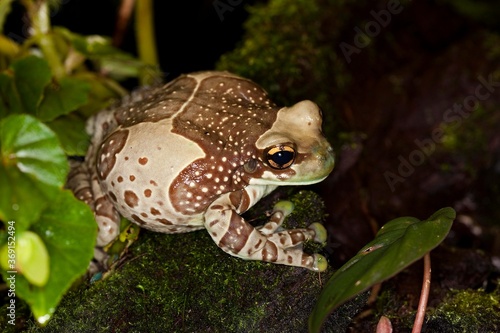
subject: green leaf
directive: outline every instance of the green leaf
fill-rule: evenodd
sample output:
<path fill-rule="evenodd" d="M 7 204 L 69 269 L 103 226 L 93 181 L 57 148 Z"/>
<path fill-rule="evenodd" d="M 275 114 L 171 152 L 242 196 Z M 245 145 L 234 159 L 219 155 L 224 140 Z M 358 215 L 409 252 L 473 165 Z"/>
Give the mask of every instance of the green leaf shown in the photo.
<path fill-rule="evenodd" d="M 9 67 L 12 60 L 19 52 L 19 46 L 17 43 L 3 35 L 0 34 L 0 72 L 1 72 Z"/>
<path fill-rule="evenodd" d="M 7 221 L 16 221 L 18 233 L 28 228 L 30 224 L 38 220 L 42 210 L 47 206 L 52 198 L 57 194 L 57 190 L 63 186 L 69 169 L 68 162 L 56 136 L 48 127 L 29 115 L 12 115 L 0 121 L 0 220 Z"/>
<path fill-rule="evenodd" d="M 50 318 L 63 295 L 77 278 L 84 274 L 93 256 L 97 229 L 93 215 L 88 206 L 75 198 L 71 192 L 66 190 L 60 190 L 58 196 L 43 213 L 39 222 L 32 226 L 32 231 L 41 237 L 46 247 L 50 258 L 50 277 L 44 287 L 33 286 L 23 275 L 16 276 L 16 290 L 19 296 L 28 303 L 35 317 L 40 324 L 45 324 Z"/>
<path fill-rule="evenodd" d="M 110 106 L 120 100 L 130 92 L 120 86 L 117 82 L 112 80 L 112 79 L 91 73 L 79 73 L 78 78 L 87 82 L 92 86 L 89 95 L 89 102 L 81 107 L 79 109 L 79 114 L 84 115 L 88 118 L 97 112 Z"/>
<path fill-rule="evenodd" d="M 70 31 L 61 27 L 54 28 L 54 33 L 64 36 L 76 50 L 91 60 L 97 63 L 101 71 L 106 73 L 110 76 L 119 80 L 130 77 L 137 77 L 142 70 L 148 70 L 148 74 L 152 77 L 153 82 L 161 77 L 161 73 L 157 67 L 147 65 L 130 54 L 123 51 L 113 46 L 110 38 L 106 38 L 98 35 L 83 36 Z"/>
<path fill-rule="evenodd" d="M 88 94 L 90 90 L 90 85 L 85 81 L 69 77 L 63 77 L 58 83 L 47 86 L 45 90 L 45 96 L 41 103 L 38 113 L 38 118 L 43 121 L 49 121 L 75 110 L 79 107 L 87 103 L 88 99 Z"/>
<path fill-rule="evenodd" d="M 69 115 L 58 118 L 50 122 L 46 123 L 58 136 L 66 155 L 71 156 L 85 156 L 90 140 L 88 135 L 85 129 L 86 121 L 75 114 L 69 114 Z"/>
<path fill-rule="evenodd" d="M 10 69 L 0 73 L 0 115 L 16 113 L 27 113 L 35 115 L 37 111 L 38 106 L 42 99 L 45 86 L 51 81 L 51 74 L 50 67 L 44 59 L 34 56 L 28 56 L 15 62 L 11 65 Z"/>
<path fill-rule="evenodd" d="M 322 292 L 309 319 L 309 329 L 312 333 L 319 332 L 323 322 L 333 310 L 351 298 L 374 285 L 391 277 L 421 258 L 441 243 L 449 232 L 456 214 L 452 208 L 447 207 L 439 210 L 426 220 L 421 221 L 412 217 L 403 217 L 392 220 L 383 226 L 377 234 L 375 239 L 358 252 L 358 254 L 341 267 L 329 280 Z"/>
<path fill-rule="evenodd" d="M 110 38 L 99 35 L 91 35 L 85 36 L 71 31 L 66 28 L 62 27 L 54 27 L 53 30 L 54 33 L 61 36 L 69 41 L 72 46 L 79 52 L 85 56 L 90 58 L 93 57 L 105 57 L 110 55 L 117 54 L 126 53 L 113 46 Z"/>
<path fill-rule="evenodd" d="M 37 234 L 30 231 L 26 231 L 19 234 L 15 239 L 15 268 L 19 274 L 20 273 L 31 283 L 42 288 L 47 282 L 49 275 L 49 258 L 47 250 L 41 238 Z M 11 270 L 8 260 L 9 247 L 7 243 L 0 251 L 0 261 L 4 270 Z"/>

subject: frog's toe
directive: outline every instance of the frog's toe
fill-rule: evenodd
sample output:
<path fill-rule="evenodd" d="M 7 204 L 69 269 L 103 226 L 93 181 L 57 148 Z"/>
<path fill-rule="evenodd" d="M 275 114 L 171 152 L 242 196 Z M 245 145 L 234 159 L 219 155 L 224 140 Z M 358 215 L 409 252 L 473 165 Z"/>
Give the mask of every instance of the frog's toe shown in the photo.
<path fill-rule="evenodd" d="M 322 243 L 326 242 L 327 236 L 327 232 L 324 226 L 321 224 L 317 222 L 313 223 L 307 228 L 314 231 L 315 233 L 313 240 L 318 243 Z"/>
<path fill-rule="evenodd" d="M 328 265 L 327 259 L 322 255 L 317 253 L 313 255 L 314 259 L 314 263 L 312 269 L 313 271 L 322 272 L 326 270 Z"/>
<path fill-rule="evenodd" d="M 278 201 L 274 206 L 273 208 L 273 212 L 275 212 L 279 211 L 283 213 L 283 217 L 285 217 L 292 213 L 294 209 L 294 205 L 291 201 L 283 200 L 282 201 Z"/>

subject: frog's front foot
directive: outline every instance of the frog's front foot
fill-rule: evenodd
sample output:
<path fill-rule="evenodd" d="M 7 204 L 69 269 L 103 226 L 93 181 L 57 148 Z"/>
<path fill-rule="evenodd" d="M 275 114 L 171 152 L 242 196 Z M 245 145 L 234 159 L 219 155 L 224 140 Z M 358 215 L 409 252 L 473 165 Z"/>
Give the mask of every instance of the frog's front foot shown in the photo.
<path fill-rule="evenodd" d="M 285 217 L 293 211 L 293 204 L 289 202 L 279 202 L 275 206 L 268 222 L 260 227 L 254 228 L 249 224 L 233 210 L 216 205 L 210 208 L 207 214 L 206 226 L 212 237 L 224 251 L 241 258 L 251 260 L 259 260 L 287 265 L 307 268 L 311 270 L 320 272 L 326 270 L 327 266 L 326 258 L 319 254 L 311 255 L 303 252 L 302 243 L 308 239 L 320 243 L 326 242 L 326 229 L 319 223 L 313 223 L 307 228 L 286 230 L 280 227 Z"/>
<path fill-rule="evenodd" d="M 256 227 L 262 234 L 266 235 L 270 235 L 276 232 L 276 231 L 281 225 L 287 216 L 293 212 L 294 208 L 294 204 L 290 201 L 281 200 L 283 201 L 279 201 L 274 205 L 273 210 L 268 222 L 261 226 Z"/>
<path fill-rule="evenodd" d="M 295 261 L 300 260 L 300 264 L 293 263 L 292 265 L 305 267 L 315 271 L 324 271 L 327 267 L 327 261 L 325 257 L 319 254 L 308 255 L 302 251 L 302 243 L 307 240 L 311 240 L 318 243 L 322 243 L 326 242 L 327 232 L 323 225 L 319 223 L 313 223 L 307 228 L 301 229 L 283 230 L 280 228 L 285 218 L 293 212 L 294 206 L 292 202 L 288 201 L 280 201 L 275 204 L 269 221 L 260 228 L 258 228 L 261 233 L 268 236 L 268 240 L 278 244 L 285 253 L 289 255 L 296 255 Z M 287 257 L 287 260 L 294 262 L 293 258 Z"/>

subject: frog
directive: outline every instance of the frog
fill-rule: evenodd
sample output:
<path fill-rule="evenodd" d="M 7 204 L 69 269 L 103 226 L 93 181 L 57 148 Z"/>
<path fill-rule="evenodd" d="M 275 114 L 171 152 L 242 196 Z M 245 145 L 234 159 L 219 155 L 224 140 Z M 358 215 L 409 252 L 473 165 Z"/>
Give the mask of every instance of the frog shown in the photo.
<path fill-rule="evenodd" d="M 325 179 L 332 171 L 335 159 L 332 147 L 322 132 L 322 113 L 317 104 L 309 100 L 301 101 L 289 107 L 280 107 L 271 101 L 267 92 L 254 81 L 226 71 L 200 71 L 181 75 L 166 84 L 138 89 L 124 98 L 118 105 L 103 110 L 88 118 L 86 130 L 90 137 L 89 147 L 83 160 L 72 162 L 67 184 L 77 198 L 87 203 L 93 211 L 98 228 L 97 247 L 103 247 L 119 235 L 121 216 L 145 229 L 168 234 L 188 232 L 205 229 L 218 247 L 228 254 L 247 260 L 255 260 L 305 268 L 314 271 L 324 271 L 328 265 L 325 257 L 318 253 L 309 254 L 303 251 L 303 242 L 308 241 L 322 243 L 326 241 L 327 233 L 322 223 L 314 222 L 306 228 L 286 229 L 282 227 L 283 220 L 293 212 L 293 206 L 277 202 L 266 223 L 256 227 L 242 217 L 243 213 L 280 186 L 315 184 Z"/>

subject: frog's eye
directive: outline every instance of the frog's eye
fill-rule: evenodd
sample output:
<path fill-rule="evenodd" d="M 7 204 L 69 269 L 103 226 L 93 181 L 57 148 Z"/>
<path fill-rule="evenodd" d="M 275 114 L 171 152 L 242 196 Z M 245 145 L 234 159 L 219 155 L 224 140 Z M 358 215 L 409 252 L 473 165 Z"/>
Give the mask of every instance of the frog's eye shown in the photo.
<path fill-rule="evenodd" d="M 272 147 L 268 149 L 265 156 L 268 163 L 272 168 L 277 169 L 284 169 L 289 167 L 294 163 L 296 153 L 294 147 L 287 145 L 280 145 L 278 146 Z"/>

